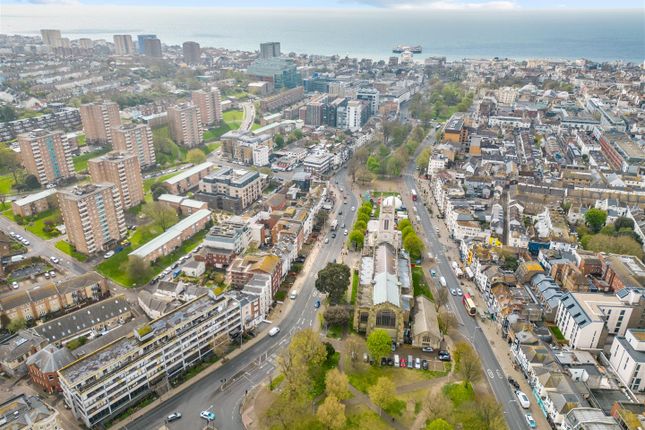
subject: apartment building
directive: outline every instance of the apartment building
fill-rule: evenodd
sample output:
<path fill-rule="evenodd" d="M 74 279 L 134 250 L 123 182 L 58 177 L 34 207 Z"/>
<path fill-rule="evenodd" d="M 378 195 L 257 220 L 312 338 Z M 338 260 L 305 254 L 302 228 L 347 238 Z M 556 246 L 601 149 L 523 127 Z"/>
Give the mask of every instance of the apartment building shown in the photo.
<path fill-rule="evenodd" d="M 201 61 L 201 51 L 200 44 L 192 41 L 188 41 L 183 43 L 182 47 L 183 55 L 184 62 L 188 64 L 199 64 Z"/>
<path fill-rule="evenodd" d="M 333 159 L 333 155 L 326 152 L 322 152 L 318 153 L 314 153 L 307 156 L 303 161 L 304 171 L 311 174 L 319 176 L 325 174 L 332 166 Z"/>
<path fill-rule="evenodd" d="M 141 325 L 131 333 L 116 340 L 93 353 L 87 355 L 59 370 L 61 387 L 67 404 L 75 416 L 90 429 L 110 416 L 120 413 L 152 391 L 156 385 L 181 374 L 212 352 L 213 348 L 230 340 L 231 336 L 239 335 L 242 331 L 242 311 L 240 302 L 229 296 L 217 296 L 209 292 L 148 323 Z"/>
<path fill-rule="evenodd" d="M 178 144 L 190 148 L 195 147 L 203 143 L 203 130 L 201 120 L 201 114 L 199 108 L 192 104 L 184 103 L 179 105 L 168 107 L 168 116 L 169 128 L 172 139 Z"/>
<path fill-rule="evenodd" d="M 359 100 L 350 100 L 347 105 L 346 114 L 346 127 L 351 131 L 356 131 L 360 129 L 367 121 L 368 117 L 368 110 L 367 103 L 363 101 Z"/>
<path fill-rule="evenodd" d="M 56 193 L 57 193 L 56 189 L 51 188 L 34 194 L 29 195 L 17 200 L 12 201 L 12 208 L 14 215 L 19 215 L 23 217 L 28 217 L 46 211 L 57 204 Z"/>
<path fill-rule="evenodd" d="M 157 58 L 162 58 L 162 48 L 160 39 L 156 38 L 148 38 L 143 41 L 143 54 L 148 57 Z"/>
<path fill-rule="evenodd" d="M 18 141 L 20 148 L 20 155 L 23 165 L 28 172 L 36 177 L 40 184 L 44 186 L 75 175 L 70 145 L 65 135 L 60 131 L 47 131 L 42 129 L 38 129 L 31 132 L 18 135 Z"/>
<path fill-rule="evenodd" d="M 241 162 L 257 166 L 265 166 L 269 164 L 269 159 L 273 146 L 273 141 L 270 134 L 264 134 L 254 135 L 253 133 L 236 131 L 230 131 L 221 136 L 222 144 L 221 151 L 222 155 L 232 160 Z"/>
<path fill-rule="evenodd" d="M 645 392 L 645 329 L 642 328 L 638 329 L 627 329 L 625 336 L 619 336 L 615 337 L 610 350 L 610 364 L 625 385 L 632 391 L 641 393 Z"/>
<path fill-rule="evenodd" d="M 129 256 L 136 256 L 150 262 L 169 254 L 179 247 L 185 241 L 189 239 L 197 233 L 205 228 L 211 219 L 211 211 L 207 209 L 202 209 L 187 217 L 168 229 L 163 233 L 130 253 Z"/>
<path fill-rule="evenodd" d="M 156 158 L 154 148 L 152 131 L 149 125 L 143 124 L 124 124 L 113 128 L 113 139 L 112 146 L 115 151 L 127 151 L 131 152 L 137 156 L 142 169 L 156 165 Z"/>
<path fill-rule="evenodd" d="M 209 231 L 204 240 L 204 246 L 219 249 L 223 249 L 232 251 L 238 255 L 244 253 L 252 240 L 252 232 L 247 222 L 229 220 L 221 224 L 213 226 Z"/>
<path fill-rule="evenodd" d="M 164 187 L 172 194 L 180 194 L 190 190 L 198 186 L 201 179 L 208 175 L 213 170 L 214 164 L 211 162 L 205 162 L 187 169 L 176 175 L 169 178 L 163 182 Z"/>
<path fill-rule="evenodd" d="M 40 31 L 42 40 L 44 44 L 49 46 L 53 48 L 53 47 L 57 47 L 61 46 L 61 42 L 62 36 L 60 30 L 52 29 L 41 29 Z"/>
<path fill-rule="evenodd" d="M 197 199 L 208 202 L 210 208 L 231 211 L 238 213 L 244 210 L 261 197 L 264 181 L 264 176 L 254 171 L 249 171 L 242 169 L 235 169 L 228 167 L 222 167 L 217 171 L 203 178 L 199 184 L 199 191 L 196 196 Z"/>
<path fill-rule="evenodd" d="M 101 103 L 90 103 L 81 105 L 80 112 L 83 129 L 86 135 L 86 143 L 96 145 L 112 145 L 113 128 L 121 125 L 121 121 L 118 104 L 110 101 L 105 101 Z"/>
<path fill-rule="evenodd" d="M 144 201 L 144 196 L 143 181 L 138 157 L 134 154 L 130 152 L 120 151 L 113 151 L 109 153 L 89 160 L 88 165 L 89 174 L 93 183 L 101 183 L 105 182 L 114 184 L 118 192 L 122 209 L 126 210 L 139 204 Z"/>
<path fill-rule="evenodd" d="M 131 35 L 114 35 L 113 39 L 115 50 L 115 54 L 120 55 L 135 55 L 136 51 L 134 43 Z"/>
<path fill-rule="evenodd" d="M 0 405 L 0 425 L 4 428 L 15 430 L 21 429 L 30 430 L 63 430 L 63 425 L 60 419 L 59 413 L 44 402 L 37 396 L 30 396 L 25 394 L 21 394 L 10 398 Z"/>
<path fill-rule="evenodd" d="M 117 186 L 111 183 L 99 183 L 75 187 L 59 191 L 59 205 L 68 235 L 68 240 L 79 252 L 90 255 L 100 251 L 106 251 L 125 236 L 127 229 L 121 200 Z"/>
<path fill-rule="evenodd" d="M 304 99 L 304 87 L 297 87 L 282 92 L 262 100 L 260 103 L 260 107 L 263 112 L 271 112 L 276 111 L 284 107 L 298 102 Z"/>
<path fill-rule="evenodd" d="M 220 123 L 222 119 L 221 97 L 219 89 L 214 87 L 207 90 L 192 91 L 192 102 L 199 110 L 202 126 L 209 126 Z"/>

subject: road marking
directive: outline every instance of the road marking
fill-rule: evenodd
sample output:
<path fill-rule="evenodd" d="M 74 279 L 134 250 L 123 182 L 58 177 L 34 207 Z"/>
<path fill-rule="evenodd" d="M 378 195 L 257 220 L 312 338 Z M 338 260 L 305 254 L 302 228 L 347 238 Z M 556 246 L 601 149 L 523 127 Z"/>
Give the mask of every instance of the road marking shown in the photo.
<path fill-rule="evenodd" d="M 487 373 L 489 378 L 494 379 L 494 375 L 495 376 L 492 370 L 491 369 L 487 369 Z"/>
<path fill-rule="evenodd" d="M 504 377 L 502 373 L 498 368 L 496 371 L 497 375 L 500 379 L 504 379 Z"/>

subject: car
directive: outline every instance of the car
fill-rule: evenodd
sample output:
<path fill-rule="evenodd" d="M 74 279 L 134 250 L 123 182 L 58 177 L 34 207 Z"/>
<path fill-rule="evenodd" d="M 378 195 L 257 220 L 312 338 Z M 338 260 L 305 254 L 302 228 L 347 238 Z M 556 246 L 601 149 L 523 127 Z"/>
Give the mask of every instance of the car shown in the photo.
<path fill-rule="evenodd" d="M 295 300 L 297 297 L 297 292 L 296 290 L 292 290 L 290 293 L 290 299 Z"/>
<path fill-rule="evenodd" d="M 462 296 L 463 294 L 462 290 L 458 288 L 457 290 L 457 294 L 458 296 Z"/>
<path fill-rule="evenodd" d="M 342 223 L 341 228 L 344 228 L 342 229 L 346 228 L 346 224 L 344 223 Z"/>
<path fill-rule="evenodd" d="M 391 350 L 392 352 L 396 351 L 396 343 L 394 342 L 392 342 L 391 346 Z"/>
<path fill-rule="evenodd" d="M 413 369 L 414 367 L 414 359 L 412 355 L 408 355 L 407 364 L 410 369 Z"/>
<path fill-rule="evenodd" d="M 346 228 L 344 231 L 344 235 L 347 236 L 348 235 L 348 231 Z"/>
<path fill-rule="evenodd" d="M 353 205 L 351 208 L 352 213 L 353 212 L 355 211 L 355 207 Z"/>
<path fill-rule="evenodd" d="M 422 350 L 422 352 L 432 353 L 435 350 L 431 347 L 423 347 Z"/>
<path fill-rule="evenodd" d="M 400 367 L 400 361 L 399 356 L 400 355 L 396 354 L 394 356 L 393 362 L 394 360 L 394 366 L 396 367 Z"/>
<path fill-rule="evenodd" d="M 387 359 L 387 362 L 388 366 L 393 366 L 394 364 L 394 362 L 393 357 L 392 359 L 391 357 Z"/>
<path fill-rule="evenodd" d="M 44 272 L 44 275 L 45 279 L 50 279 L 50 275 L 49 272 Z"/>
<path fill-rule="evenodd" d="M 333 238 L 336 238 L 336 233 L 335 232 L 331 234 L 332 239 Z"/>
<path fill-rule="evenodd" d="M 451 289 L 450 291 L 453 296 L 456 296 L 457 294 L 457 293 L 456 289 Z"/>
<path fill-rule="evenodd" d="M 422 365 L 421 367 L 421 360 L 418 356 L 415 360 L 415 368 L 417 369 L 421 369 Z"/>
<path fill-rule="evenodd" d="M 166 417 L 167 422 L 172 422 L 177 420 L 181 418 L 182 416 L 180 412 L 174 412 L 169 415 Z"/>
<path fill-rule="evenodd" d="M 11 231 L 10 231 L 9 235 L 13 238 L 13 237 L 17 237 L 16 236 L 15 232 Z"/>
<path fill-rule="evenodd" d="M 60 262 L 60 261 L 57 257 L 53 256 L 51 256 L 50 259 L 51 262 L 55 264 L 59 264 Z"/>
<path fill-rule="evenodd" d="M 329 238 L 327 238 L 329 237 L 325 238 L 324 243 L 327 244 L 329 243 Z"/>
<path fill-rule="evenodd" d="M 49 273 L 52 278 L 56 277 L 56 275 L 55 271 L 50 271 Z"/>
<path fill-rule="evenodd" d="M 525 409 L 529 409 L 530 407 L 530 402 L 528 397 L 525 393 L 520 390 L 516 390 L 515 393 L 518 399 L 519 404 Z"/>
<path fill-rule="evenodd" d="M 114 255 L 115 254 L 114 251 L 108 251 L 108 252 L 104 254 L 104 259 L 108 259 Z"/>
<path fill-rule="evenodd" d="M 344 199 L 343 204 L 346 205 L 347 203 L 346 199 L 345 201 Z"/>
<path fill-rule="evenodd" d="M 431 277 L 434 277 L 432 278 L 436 277 L 436 272 L 433 268 L 431 271 Z"/>
<path fill-rule="evenodd" d="M 12 282 L 12 287 L 13 289 L 17 289 L 19 288 L 19 284 L 15 281 Z"/>
<path fill-rule="evenodd" d="M 316 300 L 316 302 L 314 304 L 314 308 L 318 309 L 320 306 L 320 300 Z"/>
<path fill-rule="evenodd" d="M 29 246 L 30 245 L 30 241 L 26 240 L 28 239 L 23 239 L 22 242 L 25 246 Z"/>
<path fill-rule="evenodd" d="M 530 413 L 526 413 L 528 414 L 525 414 L 525 418 L 530 428 L 537 428 L 537 424 Z"/>
<path fill-rule="evenodd" d="M 508 377 L 509 384 L 515 388 L 517 390 L 519 390 L 520 386 L 518 382 L 511 377 Z"/>
<path fill-rule="evenodd" d="M 200 417 L 205 419 L 209 421 L 211 421 L 215 420 L 216 417 L 214 413 L 210 411 L 204 411 L 200 412 Z"/>
<path fill-rule="evenodd" d="M 405 368 L 406 366 L 406 362 L 405 358 L 401 358 L 400 361 L 400 366 L 401 368 Z"/>
<path fill-rule="evenodd" d="M 276 335 L 280 332 L 280 328 L 278 327 L 274 327 L 270 329 L 268 333 L 270 337 L 271 336 L 272 337 Z"/>
<path fill-rule="evenodd" d="M 439 351 L 438 355 L 438 359 L 441 361 L 451 361 L 451 357 L 449 352 L 445 351 Z"/>
<path fill-rule="evenodd" d="M 387 364 L 387 359 L 386 357 L 382 357 L 381 360 L 380 365 L 382 366 L 386 366 Z"/>
<path fill-rule="evenodd" d="M 429 365 L 428 360 L 423 359 L 421 363 L 424 370 L 428 370 L 429 369 Z"/>

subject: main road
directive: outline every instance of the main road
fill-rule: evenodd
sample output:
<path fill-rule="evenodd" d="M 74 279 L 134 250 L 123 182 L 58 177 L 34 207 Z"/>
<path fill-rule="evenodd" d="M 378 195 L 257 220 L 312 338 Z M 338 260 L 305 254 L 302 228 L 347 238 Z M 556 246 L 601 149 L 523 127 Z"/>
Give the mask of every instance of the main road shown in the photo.
<path fill-rule="evenodd" d="M 222 366 L 206 377 L 191 385 L 179 394 L 162 403 L 150 412 L 127 426 L 128 430 L 140 429 L 144 430 L 157 429 L 164 424 L 165 418 L 173 412 L 178 411 L 182 414 L 182 419 L 166 425 L 171 429 L 202 429 L 206 423 L 199 415 L 202 410 L 209 410 L 217 414 L 214 424 L 217 428 L 230 430 L 243 428 L 240 411 L 240 407 L 247 392 L 267 378 L 275 368 L 275 358 L 280 349 L 288 344 L 294 332 L 314 325 L 317 311 L 313 305 L 319 296 L 314 287 L 316 274 L 329 262 L 336 261 L 341 254 L 346 237 L 340 227 L 335 238 L 331 238 L 327 244 L 321 244 L 315 259 L 307 262 L 308 269 L 303 272 L 304 279 L 297 298 L 291 309 L 278 325 L 281 330 L 278 335 L 272 337 L 266 336 L 233 359 Z M 353 222 L 356 213 L 350 207 L 358 207 L 357 199 L 349 190 L 346 171 L 342 170 L 333 177 L 338 183 L 337 187 L 344 188 L 344 193 L 347 197 L 347 204 L 343 205 L 343 197 L 338 195 L 335 211 L 339 224 L 350 226 Z M 343 211 L 342 215 L 336 214 L 340 207 Z"/>
<path fill-rule="evenodd" d="M 514 430 L 528 428 L 527 422 L 514 394 L 494 354 L 488 341 L 482 331 L 477 320 L 467 314 L 459 296 L 453 296 L 449 294 L 449 303 L 459 323 L 458 330 L 473 346 L 479 355 L 484 371 L 485 376 L 488 380 L 497 400 L 503 407 L 506 420 L 510 429 Z M 437 236 L 428 211 L 421 201 L 413 202 L 426 239 L 426 245 L 436 258 L 437 277 L 444 276 L 446 280 L 448 289 L 460 288 L 459 282 L 452 269 L 450 262 L 446 256 L 446 249 Z M 415 163 L 411 162 L 404 177 L 407 193 L 417 188 L 415 181 Z M 442 288 L 439 284 L 438 288 Z"/>

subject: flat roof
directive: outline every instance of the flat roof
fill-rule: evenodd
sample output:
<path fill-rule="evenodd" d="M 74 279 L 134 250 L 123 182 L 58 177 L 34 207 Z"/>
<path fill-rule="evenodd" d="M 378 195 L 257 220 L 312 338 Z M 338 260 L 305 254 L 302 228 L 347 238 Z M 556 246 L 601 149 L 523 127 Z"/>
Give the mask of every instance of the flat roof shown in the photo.
<path fill-rule="evenodd" d="M 207 209 L 200 209 L 200 210 L 182 220 L 170 228 L 160 235 L 133 251 L 128 256 L 138 256 L 144 258 L 151 253 L 181 234 L 186 229 L 206 217 L 210 217 L 211 211 Z"/>
<path fill-rule="evenodd" d="M 206 169 L 212 168 L 214 165 L 214 163 L 208 161 L 192 167 L 164 181 L 164 183 L 171 184 L 175 184 L 182 180 L 183 180 Z"/>
<path fill-rule="evenodd" d="M 57 190 L 54 188 L 49 189 L 33 194 L 29 195 L 25 197 L 15 201 L 14 203 L 19 206 L 23 206 L 48 197 L 52 195 L 56 194 Z"/>

